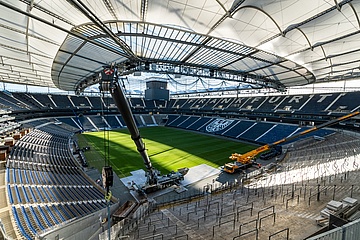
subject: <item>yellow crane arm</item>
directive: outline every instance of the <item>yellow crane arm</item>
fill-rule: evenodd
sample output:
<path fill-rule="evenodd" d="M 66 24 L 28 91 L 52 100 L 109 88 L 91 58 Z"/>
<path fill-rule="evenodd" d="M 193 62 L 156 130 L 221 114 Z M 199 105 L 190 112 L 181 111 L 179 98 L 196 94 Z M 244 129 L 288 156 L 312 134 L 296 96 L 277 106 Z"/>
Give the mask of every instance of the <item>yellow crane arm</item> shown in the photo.
<path fill-rule="evenodd" d="M 261 146 L 257 148 L 246 153 L 242 154 L 235 153 L 230 156 L 229 159 L 239 162 L 243 164 L 247 164 L 251 162 L 257 155 L 264 152 L 268 150 L 272 147 L 277 145 L 299 137 L 318 130 L 322 128 L 327 127 L 360 114 L 360 111 L 357 111 L 346 115 L 329 121 L 319 125 L 320 126 L 315 126 L 309 129 L 307 129 L 301 132 L 287 138 L 284 138 L 275 142 Z"/>
<path fill-rule="evenodd" d="M 270 145 L 266 144 L 266 145 L 261 146 L 257 148 L 246 153 L 242 154 L 234 153 L 228 158 L 234 161 L 241 162 L 239 163 L 245 164 L 249 163 L 254 157 L 261 153 L 266 151 L 270 149 Z"/>

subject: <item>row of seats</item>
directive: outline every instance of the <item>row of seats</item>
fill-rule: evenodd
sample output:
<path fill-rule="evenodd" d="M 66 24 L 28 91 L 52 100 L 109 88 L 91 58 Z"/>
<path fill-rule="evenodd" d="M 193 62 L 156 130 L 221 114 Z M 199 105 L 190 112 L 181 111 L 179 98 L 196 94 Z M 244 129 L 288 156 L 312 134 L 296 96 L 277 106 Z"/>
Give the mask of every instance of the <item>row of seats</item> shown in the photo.
<path fill-rule="evenodd" d="M 8 185 L 9 199 L 11 204 L 22 204 L 45 203 L 68 202 L 85 201 L 102 199 L 103 195 L 97 191 L 97 189 L 92 186 L 88 185 L 84 186 L 71 185 L 67 186 L 57 185 L 59 186 L 51 185 L 23 185 L 19 184 L 17 185 Z"/>
<path fill-rule="evenodd" d="M 90 131 L 94 129 L 115 128 L 120 128 L 125 126 L 125 124 L 121 116 L 110 115 L 103 118 L 102 116 L 94 115 L 90 115 L 92 116 L 68 117 L 61 117 L 57 118 L 57 120 L 71 126 L 71 127 L 84 131 Z"/>
<path fill-rule="evenodd" d="M 83 177 L 78 168 L 72 167 L 66 167 L 50 166 L 47 168 L 43 168 L 40 170 L 25 169 L 15 168 L 8 168 L 6 174 L 8 183 L 17 184 L 45 185 L 69 185 L 78 186 L 76 185 L 82 186 L 91 184 L 87 179 Z"/>
<path fill-rule="evenodd" d="M 83 131 L 88 131 L 101 129 L 112 128 L 112 129 L 121 128 L 125 127 L 126 125 L 121 115 L 107 115 L 103 117 L 96 115 L 89 115 L 91 116 L 71 117 L 61 117 L 57 118 L 57 120 L 70 126 L 76 129 Z M 153 126 L 158 124 L 157 121 L 153 115 L 143 114 L 145 115 L 135 115 L 135 121 L 138 126 Z"/>
<path fill-rule="evenodd" d="M 26 205 L 21 204 L 12 206 L 12 212 L 16 223 L 19 228 L 20 232 L 24 237 L 26 239 L 34 239 L 40 234 L 50 228 L 74 218 L 86 215 L 98 210 L 99 209 L 106 207 L 106 202 L 103 200 L 99 201 L 72 202 L 64 203 L 51 203 L 39 205 L 28 204 Z"/>
<path fill-rule="evenodd" d="M 309 129 L 309 127 L 301 127 L 294 125 L 270 122 L 260 122 L 248 120 L 236 119 L 222 119 L 213 117 L 205 117 L 181 115 L 169 115 L 166 126 L 180 128 L 209 133 L 242 140 L 251 141 L 263 144 L 271 143 L 293 135 L 305 130 Z M 323 137 L 334 132 L 334 131 L 327 129 L 321 129 L 303 136 L 305 137 L 315 135 Z"/>
<path fill-rule="evenodd" d="M 84 174 L 81 167 L 76 162 L 70 151 L 70 145 L 73 132 L 66 130 L 61 125 L 51 124 L 39 126 L 16 142 L 8 157 L 5 179 L 9 202 L 12 207 L 12 211 L 18 230 L 25 239 L 35 239 L 41 232 L 74 218 L 79 218 L 88 214 L 104 208 L 107 204 L 104 198 L 104 193 L 90 180 Z"/>
<path fill-rule="evenodd" d="M 271 113 L 276 112 L 283 113 L 305 113 L 314 114 L 334 112 L 349 112 L 359 108 L 358 104 L 352 100 L 360 97 L 360 92 L 349 92 L 345 93 L 310 94 L 290 95 L 266 96 L 243 97 L 199 98 L 187 98 L 164 100 L 146 100 L 142 98 L 129 98 L 129 104 L 134 109 L 146 109 L 150 110 L 161 109 L 186 111 L 191 110 L 234 112 L 254 112 Z M 77 109 L 86 107 L 93 109 L 116 108 L 113 99 L 109 97 L 103 99 L 99 96 L 79 96 L 69 95 L 17 93 L 0 93 L 0 104 L 6 106 L 14 111 L 18 110 L 41 109 Z M 21 101 L 18 99 L 26 99 Z"/>

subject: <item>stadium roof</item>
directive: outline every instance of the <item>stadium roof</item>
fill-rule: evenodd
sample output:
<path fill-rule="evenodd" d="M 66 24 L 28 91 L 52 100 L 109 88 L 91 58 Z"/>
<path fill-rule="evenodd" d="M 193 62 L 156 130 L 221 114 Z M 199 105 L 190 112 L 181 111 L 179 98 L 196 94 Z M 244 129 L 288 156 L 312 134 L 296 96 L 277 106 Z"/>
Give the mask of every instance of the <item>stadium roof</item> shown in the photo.
<path fill-rule="evenodd" d="M 259 86 L 279 89 L 313 83 L 357 78 L 359 74 L 360 28 L 359 15 L 360 1 L 300 0 L 232 0 L 189 0 L 185 1 L 161 0 L 35 0 L 0 0 L 0 81 L 30 85 L 54 87 L 68 91 L 81 89 L 98 81 L 98 73 L 102 70 L 104 65 L 115 63 L 126 74 L 137 72 L 158 72 L 173 75 L 187 75 L 250 83 Z"/>

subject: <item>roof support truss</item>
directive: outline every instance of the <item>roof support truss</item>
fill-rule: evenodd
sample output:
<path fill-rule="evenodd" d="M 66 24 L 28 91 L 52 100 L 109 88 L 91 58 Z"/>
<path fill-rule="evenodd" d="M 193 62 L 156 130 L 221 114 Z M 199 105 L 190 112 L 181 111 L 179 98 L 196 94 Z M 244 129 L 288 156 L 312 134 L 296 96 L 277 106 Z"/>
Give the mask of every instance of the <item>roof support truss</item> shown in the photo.
<path fill-rule="evenodd" d="M 67 0 L 69 1 L 80 11 L 87 17 L 97 26 L 105 33 L 116 43 L 118 44 L 125 53 L 128 58 L 134 61 L 139 61 L 140 59 L 134 54 L 129 46 L 123 41 L 116 36 L 99 18 L 81 1 L 79 0 Z"/>
<path fill-rule="evenodd" d="M 141 4 L 140 17 L 140 21 L 144 22 L 146 19 L 147 10 L 148 6 L 148 0 L 141 0 Z"/>
<path fill-rule="evenodd" d="M 111 0 L 102 0 L 107 9 L 112 16 L 113 18 L 117 20 L 118 18 L 116 14 L 115 10 L 111 2 L 109 1 Z"/>

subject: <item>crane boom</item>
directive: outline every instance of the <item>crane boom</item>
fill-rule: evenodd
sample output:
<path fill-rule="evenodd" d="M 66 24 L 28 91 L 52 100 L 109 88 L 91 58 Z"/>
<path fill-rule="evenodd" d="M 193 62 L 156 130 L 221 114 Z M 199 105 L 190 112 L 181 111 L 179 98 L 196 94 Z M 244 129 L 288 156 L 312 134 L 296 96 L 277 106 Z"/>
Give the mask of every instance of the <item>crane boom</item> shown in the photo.
<path fill-rule="evenodd" d="M 129 104 L 127 100 L 123 89 L 116 80 L 117 80 L 116 75 L 117 75 L 116 70 L 110 66 L 105 68 L 102 72 L 101 91 L 109 91 L 123 119 L 124 120 L 137 149 L 140 154 L 147 169 L 146 176 L 148 177 L 144 186 L 140 186 L 136 185 L 135 188 L 141 192 L 148 193 L 174 184 L 178 184 L 182 180 L 183 180 L 189 169 L 187 168 L 181 168 L 176 172 L 172 171 L 172 172 L 166 175 L 161 176 L 159 171 L 153 167 L 150 160 L 146 150 L 145 145 L 140 135 L 140 132 L 137 126 Z"/>
<path fill-rule="evenodd" d="M 356 111 L 356 112 L 351 113 L 340 117 L 329 121 L 319 125 L 303 131 L 299 133 L 293 135 L 287 138 L 284 138 L 271 144 L 270 143 L 270 147 L 295 139 L 299 137 L 307 134 L 318 130 L 335 124 L 353 117 L 359 114 L 360 114 L 360 111 Z"/>
<path fill-rule="evenodd" d="M 101 89 L 103 91 L 109 91 L 129 131 L 132 139 L 136 146 L 137 150 L 140 154 L 143 160 L 145 166 L 147 170 L 147 182 L 150 184 L 156 184 L 157 182 L 156 176 L 157 176 L 156 172 L 153 168 L 146 149 L 141 137 L 137 126 L 124 92 L 122 88 L 118 83 L 118 82 L 114 80 L 114 76 L 116 73 L 116 71 L 110 67 L 104 70 L 102 74 Z"/>
<path fill-rule="evenodd" d="M 360 110 L 352 113 L 340 117 L 329 121 L 319 125 L 320 126 L 315 126 L 309 129 L 307 129 L 299 133 L 293 135 L 289 137 L 276 141 L 272 143 L 261 146 L 255 149 L 243 154 L 234 153 L 228 158 L 239 163 L 244 164 L 242 165 L 250 164 L 257 155 L 266 151 L 280 144 L 297 138 L 318 130 L 322 128 L 324 128 L 348 119 L 360 114 Z M 224 171 L 230 173 L 234 173 L 237 168 L 239 168 L 240 167 L 236 164 L 229 163 L 224 165 Z"/>

